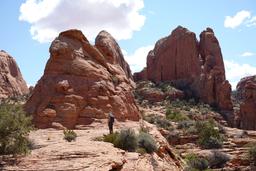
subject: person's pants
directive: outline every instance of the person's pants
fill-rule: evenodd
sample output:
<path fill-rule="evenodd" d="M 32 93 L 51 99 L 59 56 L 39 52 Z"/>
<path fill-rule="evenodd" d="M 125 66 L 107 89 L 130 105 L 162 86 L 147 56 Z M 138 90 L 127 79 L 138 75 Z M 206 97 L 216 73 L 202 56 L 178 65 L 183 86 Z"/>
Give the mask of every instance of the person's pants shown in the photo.
<path fill-rule="evenodd" d="M 108 124 L 110 134 L 114 133 L 113 132 L 113 124 Z"/>

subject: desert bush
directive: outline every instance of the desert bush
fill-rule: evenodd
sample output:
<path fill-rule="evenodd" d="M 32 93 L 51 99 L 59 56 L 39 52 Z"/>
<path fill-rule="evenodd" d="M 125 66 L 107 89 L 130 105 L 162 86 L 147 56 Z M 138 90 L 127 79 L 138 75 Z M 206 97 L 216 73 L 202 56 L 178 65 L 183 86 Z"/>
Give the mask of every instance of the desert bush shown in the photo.
<path fill-rule="evenodd" d="M 145 120 L 150 123 L 153 124 L 154 124 L 158 127 L 166 129 L 169 129 L 171 127 L 171 123 L 169 121 L 162 117 L 157 115 L 147 115 L 149 116 L 145 116 L 144 119 Z"/>
<path fill-rule="evenodd" d="M 177 111 L 174 111 L 169 108 L 166 110 L 166 118 L 172 121 L 178 122 L 179 121 L 189 120 L 188 116 L 184 114 Z"/>
<path fill-rule="evenodd" d="M 116 132 L 112 134 L 104 135 L 102 138 L 98 137 L 97 139 L 101 140 L 101 139 L 105 142 L 109 142 L 113 144 L 114 144 L 115 147 L 132 152 L 136 151 L 137 152 L 142 154 L 147 153 L 152 153 L 156 151 L 157 149 L 156 143 L 152 136 L 146 132 L 140 131 L 139 135 L 136 135 L 134 130 L 130 128 L 128 129 L 124 129 L 119 132 Z"/>
<path fill-rule="evenodd" d="M 69 142 L 74 141 L 76 140 L 77 136 L 77 134 L 72 130 L 65 130 L 63 131 L 64 137 L 64 139 Z"/>
<path fill-rule="evenodd" d="M 223 168 L 226 163 L 230 160 L 230 157 L 226 154 L 222 152 L 215 150 L 217 151 L 213 151 L 213 153 L 208 159 L 210 168 Z"/>
<path fill-rule="evenodd" d="M 250 162 L 255 166 L 256 166 L 256 144 L 254 144 L 250 146 L 248 151 L 249 157 Z"/>
<path fill-rule="evenodd" d="M 222 147 L 223 139 L 222 135 L 221 135 L 219 130 L 217 126 L 216 126 L 214 121 L 212 120 L 208 120 L 210 121 L 200 121 L 196 122 L 196 128 L 198 132 L 199 138 L 198 142 L 200 146 L 207 149 L 220 148 Z"/>
<path fill-rule="evenodd" d="M 140 132 L 149 133 L 149 128 L 144 126 L 140 126 L 140 128 L 139 132 L 142 133 Z"/>
<path fill-rule="evenodd" d="M 142 154 L 142 155 L 147 153 L 147 151 L 143 148 L 137 148 L 136 151 L 138 153 Z"/>
<path fill-rule="evenodd" d="M 156 124 L 155 123 L 159 116 L 151 114 L 152 115 L 143 115 L 143 119 L 148 122 L 152 124 Z"/>
<path fill-rule="evenodd" d="M 114 146 L 120 148 L 124 150 L 131 151 L 135 151 L 135 150 L 137 147 L 137 138 L 135 133 L 133 129 L 123 129 L 123 131 L 122 129 L 116 138 L 114 142 Z"/>
<path fill-rule="evenodd" d="M 184 106 L 184 101 L 182 101 L 178 99 L 171 102 L 171 107 L 178 108 L 182 108 L 180 107 Z"/>
<path fill-rule="evenodd" d="M 177 129 L 188 129 L 193 126 L 195 125 L 195 121 L 189 120 L 184 120 L 186 121 L 182 121 L 178 122 Z"/>
<path fill-rule="evenodd" d="M 192 120 L 187 120 L 189 121 L 184 121 L 178 122 L 177 129 L 181 129 L 183 130 L 185 134 L 191 134 L 196 135 L 198 132 L 196 128 L 196 122 Z"/>
<path fill-rule="evenodd" d="M 152 153 L 156 151 L 157 149 L 156 143 L 155 141 L 150 134 L 142 132 L 138 135 L 138 147 L 143 148 L 145 149 L 147 153 Z"/>
<path fill-rule="evenodd" d="M 106 142 L 114 143 L 117 138 L 119 135 L 119 133 L 117 132 L 113 132 L 115 133 L 104 135 L 103 136 L 103 141 Z"/>
<path fill-rule="evenodd" d="M 180 133 L 177 131 L 168 131 L 170 132 L 166 135 L 166 139 L 170 144 L 174 145 L 178 143 L 179 143 L 180 137 Z"/>
<path fill-rule="evenodd" d="M 27 138 L 29 132 L 33 129 L 31 121 L 31 117 L 26 116 L 25 112 L 23 110 L 22 105 L 16 104 L 11 104 L 3 103 L 1 104 L 0 105 L 0 155 L 11 154 L 24 154 L 28 152 L 29 150 L 29 141 Z"/>
<path fill-rule="evenodd" d="M 207 160 L 194 154 L 191 154 L 187 155 L 185 159 L 186 159 L 188 166 L 189 167 L 185 170 L 192 171 L 192 170 L 195 171 L 203 171 L 207 169 L 209 167 L 208 162 Z"/>

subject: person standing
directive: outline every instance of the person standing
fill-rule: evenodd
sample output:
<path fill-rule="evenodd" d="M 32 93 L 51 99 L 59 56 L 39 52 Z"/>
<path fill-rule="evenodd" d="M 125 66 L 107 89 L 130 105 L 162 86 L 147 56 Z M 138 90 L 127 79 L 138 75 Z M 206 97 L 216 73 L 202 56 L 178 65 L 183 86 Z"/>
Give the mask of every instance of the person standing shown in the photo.
<path fill-rule="evenodd" d="M 115 120 L 114 116 L 112 112 L 109 113 L 108 124 L 110 134 L 114 133 L 113 132 L 113 125 Z"/>

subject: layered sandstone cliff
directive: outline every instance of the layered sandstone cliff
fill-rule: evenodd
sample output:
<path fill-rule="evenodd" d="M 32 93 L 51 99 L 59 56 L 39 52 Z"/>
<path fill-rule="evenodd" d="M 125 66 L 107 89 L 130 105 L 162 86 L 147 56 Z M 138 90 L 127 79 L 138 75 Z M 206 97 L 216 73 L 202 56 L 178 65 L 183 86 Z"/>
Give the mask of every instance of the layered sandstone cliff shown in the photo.
<path fill-rule="evenodd" d="M 28 113 L 33 114 L 34 122 L 37 127 L 42 128 L 51 127 L 54 122 L 59 123 L 68 128 L 72 128 L 78 124 L 89 124 L 95 119 L 106 118 L 109 111 L 114 113 L 115 117 L 119 120 L 129 119 L 134 120 L 139 120 L 139 113 L 133 97 L 132 91 L 134 87 L 129 66 L 125 61 L 118 45 L 112 36 L 103 30 L 97 37 L 95 46 L 91 45 L 81 31 L 77 30 L 69 30 L 59 34 L 59 35 L 52 43 L 50 49 L 50 58 L 47 63 L 44 74 L 35 87 L 32 95 L 26 104 L 25 108 Z"/>

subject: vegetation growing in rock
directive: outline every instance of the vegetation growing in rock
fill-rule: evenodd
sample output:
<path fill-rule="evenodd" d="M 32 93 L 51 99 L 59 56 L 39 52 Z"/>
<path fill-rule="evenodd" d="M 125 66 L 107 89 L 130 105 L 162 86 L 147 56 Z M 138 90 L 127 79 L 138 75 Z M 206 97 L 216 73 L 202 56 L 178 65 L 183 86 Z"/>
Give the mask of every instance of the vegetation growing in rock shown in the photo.
<path fill-rule="evenodd" d="M 102 139 L 105 142 L 109 142 L 113 144 L 114 144 L 115 147 L 132 152 L 136 151 L 137 152 L 142 154 L 147 153 L 152 153 L 156 151 L 157 150 L 157 146 L 155 141 L 151 135 L 146 132 L 142 131 L 137 135 L 133 129 L 129 128 L 130 129 L 123 129 L 119 132 L 116 132 L 112 134 L 104 135 Z M 102 140 L 98 138 L 97 138 L 97 140 Z"/>
<path fill-rule="evenodd" d="M 187 166 L 186 171 L 203 171 L 207 169 L 209 165 L 208 166 L 208 161 L 205 159 L 201 157 L 199 157 L 195 154 L 190 154 L 186 156 L 186 161 L 188 165 L 188 168 Z"/>
<path fill-rule="evenodd" d="M 138 145 L 140 148 L 144 148 L 145 149 L 147 153 L 152 153 L 156 151 L 157 149 L 156 143 L 154 139 L 153 140 L 152 136 L 147 133 L 141 132 L 138 136 Z"/>
<path fill-rule="evenodd" d="M 113 132 L 115 133 L 105 135 L 104 134 L 102 139 L 100 138 L 97 139 L 101 141 L 102 140 L 105 142 L 113 143 L 113 145 L 115 141 L 119 135 L 119 133 L 117 132 Z"/>
<path fill-rule="evenodd" d="M 218 127 L 216 125 L 213 120 L 208 120 L 210 121 L 199 121 L 196 123 L 196 127 L 198 132 L 199 138 L 198 142 L 200 146 L 204 148 L 209 149 L 221 148 L 223 143 L 223 137 L 220 132 Z"/>
<path fill-rule="evenodd" d="M 144 117 L 143 118 L 143 119 L 152 124 L 154 124 L 158 127 L 166 129 L 170 129 L 171 127 L 171 123 L 169 121 L 162 117 L 158 115 L 149 115 Z"/>
<path fill-rule="evenodd" d="M 133 129 L 123 129 L 123 131 L 122 129 L 116 138 L 114 142 L 114 146 L 120 148 L 124 150 L 131 151 L 135 151 L 135 150 L 137 147 L 137 137 Z"/>
<path fill-rule="evenodd" d="M 74 141 L 76 140 L 77 136 L 77 134 L 72 130 L 65 130 L 63 131 L 64 137 L 64 139 L 69 142 Z"/>
<path fill-rule="evenodd" d="M 208 158 L 210 168 L 223 168 L 226 163 L 230 160 L 230 157 L 226 154 L 222 152 L 215 150 L 214 152 L 213 150 L 213 154 Z"/>
<path fill-rule="evenodd" d="M 255 167 L 256 165 L 256 144 L 252 144 L 249 148 L 248 152 L 250 161 Z"/>
<path fill-rule="evenodd" d="M 0 153 L 1 155 L 10 154 L 24 154 L 28 152 L 29 150 L 29 141 L 27 138 L 28 134 L 33 128 L 31 122 L 31 117 L 26 116 L 25 112 L 23 110 L 22 105 L 18 104 L 13 104 L 4 103 L 0 104 Z"/>
<path fill-rule="evenodd" d="M 188 116 L 178 111 L 175 111 L 169 108 L 166 110 L 166 118 L 172 121 L 179 122 L 177 121 L 182 121 L 189 120 Z"/>

